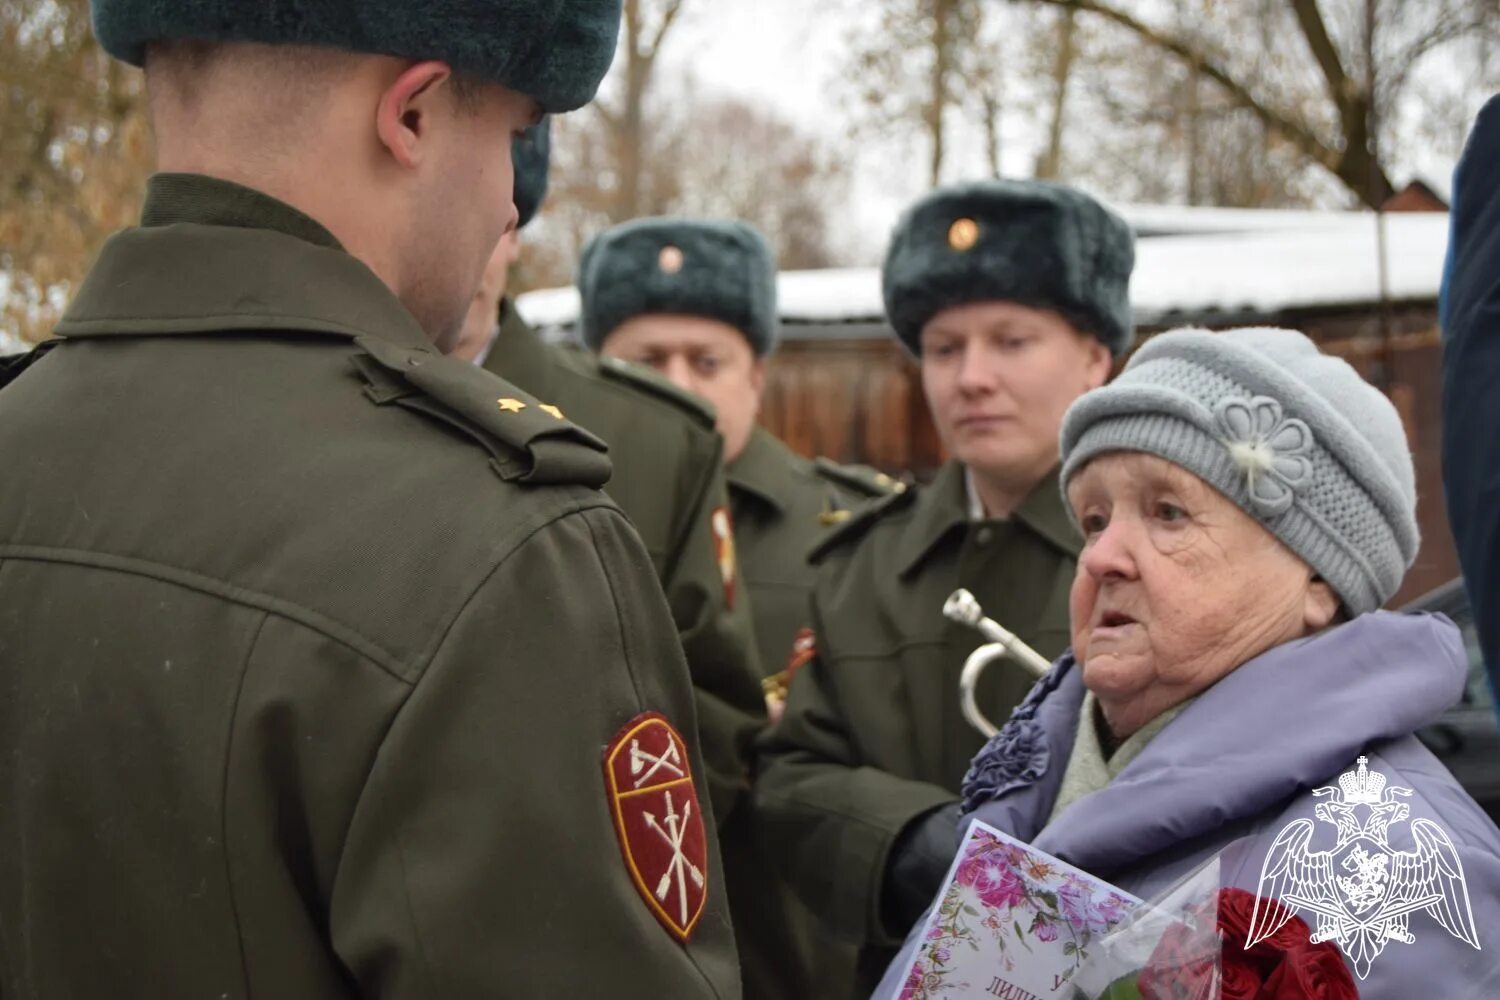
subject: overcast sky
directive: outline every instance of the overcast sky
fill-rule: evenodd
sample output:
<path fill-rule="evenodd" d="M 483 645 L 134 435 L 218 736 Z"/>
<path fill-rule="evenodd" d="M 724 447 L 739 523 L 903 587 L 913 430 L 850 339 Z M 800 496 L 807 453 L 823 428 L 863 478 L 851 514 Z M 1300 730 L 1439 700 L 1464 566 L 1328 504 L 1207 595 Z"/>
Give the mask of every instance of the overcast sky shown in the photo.
<path fill-rule="evenodd" d="M 833 131 L 842 139 L 850 125 L 837 97 L 838 76 L 846 56 L 851 23 L 870 9 L 858 0 L 686 0 L 681 20 L 664 45 L 661 80 L 681 79 L 684 69 L 702 83 L 702 89 L 740 96 L 770 106 L 808 132 Z M 854 179 L 849 220 L 859 244 L 881 244 L 898 211 L 925 190 L 927 149 L 919 138 L 908 149 L 874 150 L 853 157 Z M 1418 175 L 1446 196 L 1453 163 L 1452 155 L 1428 149 L 1403 149 L 1393 158 L 1393 180 L 1399 185 Z M 1038 138 L 1025 132 L 1032 127 L 1012 115 L 1005 123 L 1005 170 L 1026 173 Z M 968 166 L 976 173 L 984 168 L 978 138 L 955 128 L 949 143 L 968 150 Z M 1476 113 L 1486 94 L 1476 89 L 1470 103 Z"/>

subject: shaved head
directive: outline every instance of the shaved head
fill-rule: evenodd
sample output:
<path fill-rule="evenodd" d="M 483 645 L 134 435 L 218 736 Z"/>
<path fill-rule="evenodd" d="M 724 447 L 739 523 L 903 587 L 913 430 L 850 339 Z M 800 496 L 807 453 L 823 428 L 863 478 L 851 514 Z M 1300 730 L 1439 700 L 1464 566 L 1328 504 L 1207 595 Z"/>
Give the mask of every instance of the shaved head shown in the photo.
<path fill-rule="evenodd" d="M 199 173 L 239 183 L 280 199 L 320 222 L 387 284 L 441 349 L 452 347 L 491 251 L 515 221 L 510 145 L 540 114 L 535 101 L 498 84 L 457 77 L 446 64 L 307 46 L 176 41 L 149 46 L 144 66 L 161 171 Z"/>

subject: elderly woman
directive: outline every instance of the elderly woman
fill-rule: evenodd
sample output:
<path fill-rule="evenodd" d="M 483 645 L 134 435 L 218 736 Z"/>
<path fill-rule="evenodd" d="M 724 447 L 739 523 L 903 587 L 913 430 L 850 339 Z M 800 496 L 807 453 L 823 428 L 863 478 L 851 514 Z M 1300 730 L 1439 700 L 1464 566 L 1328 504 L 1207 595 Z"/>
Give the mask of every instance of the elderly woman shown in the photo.
<path fill-rule="evenodd" d="M 1086 538 L 1070 600 L 1072 645 L 975 760 L 965 781 L 965 812 L 1144 898 L 1158 894 L 1217 854 L 1223 884 L 1282 899 L 1332 898 L 1345 904 L 1347 920 L 1298 911 L 1313 929 L 1340 943 L 1364 998 L 1497 996 L 1500 988 L 1500 832 L 1412 734 L 1460 698 L 1467 668 L 1459 632 L 1446 618 L 1377 611 L 1397 589 L 1418 548 L 1413 466 L 1399 418 L 1389 401 L 1341 360 L 1322 355 L 1301 333 L 1253 328 L 1217 334 L 1188 329 L 1162 335 L 1145 344 L 1116 381 L 1077 400 L 1063 421 L 1063 480 L 1070 512 Z M 1427 903 L 1399 916 L 1396 904 L 1411 897 Z"/>

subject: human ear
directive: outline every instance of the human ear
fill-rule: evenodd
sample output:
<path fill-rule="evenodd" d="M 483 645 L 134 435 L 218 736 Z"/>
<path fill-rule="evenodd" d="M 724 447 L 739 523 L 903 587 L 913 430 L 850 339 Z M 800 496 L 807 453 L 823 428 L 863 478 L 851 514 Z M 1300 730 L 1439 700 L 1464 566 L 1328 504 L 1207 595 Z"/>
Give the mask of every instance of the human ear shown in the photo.
<path fill-rule="evenodd" d="M 766 368 L 766 358 L 757 356 L 753 361 L 750 373 L 750 379 L 756 398 L 756 410 L 759 411 L 761 399 L 765 388 Z"/>
<path fill-rule="evenodd" d="M 376 110 L 376 128 L 380 142 L 400 167 L 410 169 L 420 165 L 428 145 L 427 141 L 433 125 L 438 101 L 450 99 L 443 92 L 447 83 L 452 79 L 452 71 L 444 62 L 424 61 L 408 66 L 382 93 Z"/>
<path fill-rule="evenodd" d="M 1341 601 L 1331 587 L 1319 577 L 1313 576 L 1304 598 L 1304 623 L 1310 633 L 1326 627 L 1334 621 L 1338 615 Z"/>
<path fill-rule="evenodd" d="M 1085 391 L 1096 389 L 1104 385 L 1108 378 L 1113 360 L 1108 348 L 1096 338 L 1086 335 L 1087 339 L 1084 371 Z"/>

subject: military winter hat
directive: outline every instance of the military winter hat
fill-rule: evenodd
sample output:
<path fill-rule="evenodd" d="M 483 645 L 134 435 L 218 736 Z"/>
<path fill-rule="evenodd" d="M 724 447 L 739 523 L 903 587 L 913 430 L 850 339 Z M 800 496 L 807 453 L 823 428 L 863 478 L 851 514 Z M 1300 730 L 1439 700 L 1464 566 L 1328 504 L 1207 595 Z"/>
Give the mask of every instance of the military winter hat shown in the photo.
<path fill-rule="evenodd" d="M 550 117 L 544 117 L 537 125 L 528 130 L 512 144 L 512 157 L 514 172 L 514 200 L 518 213 L 518 229 L 526 226 L 541 208 L 547 194 L 550 159 Z"/>
<path fill-rule="evenodd" d="M 776 267 L 766 241 L 754 227 L 741 221 L 698 220 L 677 218 L 649 218 L 626 223 L 604 232 L 589 243 L 580 259 L 578 282 L 582 303 L 582 337 L 591 349 L 598 350 L 609 334 L 626 321 L 639 315 L 655 313 L 700 316 L 725 322 L 743 333 L 758 357 L 771 352 L 777 336 Z"/>
<path fill-rule="evenodd" d="M 180 39 L 310 45 L 405 58 L 442 60 L 463 74 L 489 80 L 534 98 L 548 112 L 573 111 L 591 100 L 614 55 L 622 0 L 429 0 L 415 3 L 393 0 L 93 0 L 95 33 L 106 52 L 137 67 L 144 64 L 146 46 L 151 42 Z"/>
<path fill-rule="evenodd" d="M 1148 340 L 1112 384 L 1085 394 L 1065 414 L 1061 434 L 1063 485 L 1093 457 L 1107 452 L 1138 451 L 1157 455 L 1194 473 L 1248 513 L 1312 567 L 1337 593 L 1353 615 L 1375 610 L 1395 593 L 1418 551 L 1414 466 L 1401 421 L 1392 403 L 1342 359 L 1323 354 L 1303 333 L 1256 327 L 1217 333 L 1192 328 L 1169 332 Z"/>
<path fill-rule="evenodd" d="M 1127 287 L 1134 262 L 1134 237 L 1127 223 L 1092 198 L 1070 187 L 1038 181 L 990 180 L 939 188 L 912 206 L 897 223 L 882 271 L 885 311 L 900 339 L 913 354 L 920 355 L 920 331 L 933 316 L 945 309 L 974 302 L 1004 300 L 1058 312 L 1079 329 L 1095 335 L 1117 357 L 1128 348 L 1133 332 Z"/>

